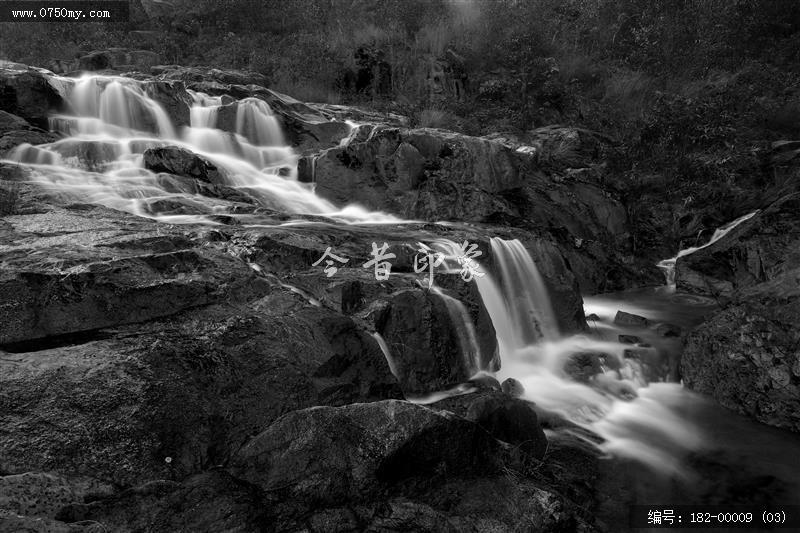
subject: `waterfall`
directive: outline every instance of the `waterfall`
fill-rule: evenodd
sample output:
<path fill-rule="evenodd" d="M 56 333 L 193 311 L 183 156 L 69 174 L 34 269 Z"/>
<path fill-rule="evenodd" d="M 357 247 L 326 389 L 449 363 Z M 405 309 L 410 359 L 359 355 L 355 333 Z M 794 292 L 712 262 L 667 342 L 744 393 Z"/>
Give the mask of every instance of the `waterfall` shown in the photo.
<path fill-rule="evenodd" d="M 660 261 L 656 266 L 664 272 L 666 280 L 666 284 L 670 289 L 674 290 L 676 285 L 675 274 L 675 270 L 677 261 L 680 257 L 684 257 L 709 246 L 715 243 L 740 224 L 756 215 L 761 210 L 757 210 L 740 217 L 716 229 L 710 240 L 705 244 L 700 246 L 687 248 L 679 251 L 677 255 L 671 258 Z"/>
<path fill-rule="evenodd" d="M 481 370 L 481 354 L 474 325 L 467 309 L 461 301 L 446 294 L 436 287 L 432 287 L 431 292 L 441 299 L 446 305 L 451 322 L 455 329 L 464 364 L 467 371 L 468 375 L 473 376 Z"/>
<path fill-rule="evenodd" d="M 9 161 L 27 165 L 32 171 L 32 179 L 58 195 L 172 223 L 215 223 L 211 215 L 223 214 L 245 218 L 228 201 L 201 195 L 188 179 L 152 172 L 144 167 L 143 152 L 151 147 L 174 146 L 186 149 L 208 160 L 217 167 L 224 185 L 237 189 L 257 207 L 298 214 L 324 215 L 346 223 L 375 223 L 398 222 L 395 217 L 353 205 L 339 208 L 314 193 L 311 186 L 297 181 L 297 154 L 286 144 L 277 119 L 267 103 L 254 97 L 235 101 L 191 91 L 190 124 L 178 132 L 164 108 L 146 92 L 148 82 L 116 76 L 87 75 L 77 79 L 53 77 L 70 107 L 71 113 L 53 116 L 50 120 L 50 128 L 67 136 L 57 141 L 33 147 L 27 144 L 20 145 L 7 156 Z M 222 109 L 235 115 L 235 125 L 229 124 L 231 131 L 220 130 Z"/>
<path fill-rule="evenodd" d="M 564 336 L 560 334 L 545 283 L 529 253 L 518 240 L 507 241 L 494 237 L 490 242 L 495 271 L 475 278 L 481 297 L 496 331 L 501 367 L 497 374 L 498 379 L 514 378 L 524 386 L 525 398 L 535 403 L 540 409 L 554 413 L 601 437 L 603 442 L 586 441 L 605 453 L 628 457 L 669 475 L 689 476 L 680 461 L 684 455 L 703 446 L 704 437 L 698 428 L 681 418 L 680 411 L 692 398 L 677 383 L 647 383 L 642 370 L 643 362 L 628 353 L 633 346 L 580 334 Z M 594 375 L 584 382 L 577 381 L 567 374 L 564 367 L 576 356 L 598 357 L 600 353 L 607 363 L 600 363 Z M 436 247 L 446 251 L 449 261 L 459 253 L 458 245 L 439 242 Z"/>
<path fill-rule="evenodd" d="M 378 344 L 386 360 L 390 370 L 393 376 L 398 377 L 398 373 L 396 363 L 394 359 L 391 354 L 389 347 L 384 338 L 377 332 L 373 332 L 372 335 Z"/>
<path fill-rule="evenodd" d="M 236 131 L 255 144 L 262 146 L 283 146 L 285 143 L 279 122 L 266 102 L 256 98 L 247 98 L 240 101 L 237 107 L 236 122 Z"/>

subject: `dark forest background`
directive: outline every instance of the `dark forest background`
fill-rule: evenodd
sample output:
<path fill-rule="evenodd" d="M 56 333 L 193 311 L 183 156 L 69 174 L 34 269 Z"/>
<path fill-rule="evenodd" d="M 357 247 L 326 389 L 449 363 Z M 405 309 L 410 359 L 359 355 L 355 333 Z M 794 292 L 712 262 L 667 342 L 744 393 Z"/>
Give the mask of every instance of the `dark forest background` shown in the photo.
<path fill-rule="evenodd" d="M 62 71 L 90 52 L 115 47 L 156 52 L 161 63 L 254 70 L 266 76 L 271 88 L 305 101 L 368 106 L 409 116 L 413 126 L 441 127 L 475 135 L 498 133 L 526 141 L 540 126 L 562 124 L 599 132 L 606 141 L 591 163 L 602 167 L 602 178 L 628 198 L 629 215 L 636 224 L 636 246 L 647 248 L 663 240 L 663 231 L 679 237 L 691 227 L 711 227 L 734 218 L 798 178 L 796 168 L 777 161 L 773 143 L 800 137 L 800 2 L 792 0 L 388 0 L 236 0 L 162 1 L 134 0 L 130 20 L 123 23 L 0 23 L 0 57 Z M 580 157 L 567 142 L 552 148 L 555 162 Z"/>

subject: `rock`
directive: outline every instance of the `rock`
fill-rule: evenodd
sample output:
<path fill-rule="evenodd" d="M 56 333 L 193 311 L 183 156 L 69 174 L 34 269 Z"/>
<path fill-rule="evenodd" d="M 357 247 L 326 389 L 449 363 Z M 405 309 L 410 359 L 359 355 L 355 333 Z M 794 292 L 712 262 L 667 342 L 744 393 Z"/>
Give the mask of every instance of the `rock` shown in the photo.
<path fill-rule="evenodd" d="M 226 180 L 216 166 L 209 161 L 185 149 L 174 146 L 147 149 L 144 153 L 144 166 L 154 172 L 163 172 L 191 178 L 217 185 L 226 185 Z"/>
<path fill-rule="evenodd" d="M 614 319 L 614 323 L 621 326 L 636 327 L 645 328 L 651 323 L 647 318 L 637 315 L 628 313 L 621 311 L 617 311 Z"/>
<path fill-rule="evenodd" d="M 7 157 L 13 149 L 24 144 L 35 145 L 50 143 L 59 139 L 58 135 L 48 132 L 31 129 L 25 129 L 21 130 L 13 130 L 4 132 L 0 138 L 0 157 Z"/>
<path fill-rule="evenodd" d="M 538 421 L 536 413 L 525 401 L 509 397 L 503 394 L 495 394 L 481 397 L 470 403 L 465 418 L 476 423 L 497 439 L 511 444 L 524 453 L 537 459 L 542 459 L 547 449 L 547 439 Z"/>
<path fill-rule="evenodd" d="M 283 499 L 293 500 L 295 507 L 333 505 L 367 499 L 408 478 L 421 477 L 431 482 L 447 471 L 464 475 L 495 470 L 496 464 L 492 458 L 497 449 L 496 441 L 474 423 L 448 413 L 440 413 L 422 406 L 400 401 L 383 401 L 366 404 L 355 404 L 337 408 L 321 407 L 292 412 L 279 419 L 242 448 L 231 464 L 233 474 L 269 492 L 280 491 Z"/>
<path fill-rule="evenodd" d="M 161 481 L 152 482 L 124 491 L 117 495 L 96 500 L 86 504 L 80 503 L 67 506 L 58 517 L 67 522 L 101 524 L 108 530 L 119 531 L 142 531 L 213 532 L 226 531 L 235 532 L 258 531 L 265 522 L 262 495 L 258 490 L 220 470 L 214 470 L 189 477 L 180 483 Z"/>
<path fill-rule="evenodd" d="M 800 193 L 792 193 L 781 198 L 747 220 L 742 222 L 713 244 L 679 258 L 676 264 L 676 281 L 679 291 L 730 298 L 738 291 L 778 278 L 784 273 L 800 264 Z"/>
<path fill-rule="evenodd" d="M 0 110 L 17 116 L 40 128 L 48 128 L 48 116 L 53 112 L 64 110 L 66 106 L 56 87 L 52 85 L 47 71 L 17 64 L 0 61 Z"/>
<path fill-rule="evenodd" d="M 395 363 L 399 383 L 406 394 L 417 394 L 443 390 L 454 384 L 465 382 L 478 370 L 475 365 L 478 355 L 469 343 L 468 335 L 459 317 L 451 315 L 445 298 L 422 290 L 412 289 L 399 292 L 392 296 L 385 321 L 376 327 L 385 340 Z"/>
<path fill-rule="evenodd" d="M 595 375 L 602 372 L 603 365 L 607 359 L 606 354 L 587 352 L 573 354 L 569 357 L 563 368 L 565 374 L 580 382 L 585 383 L 589 381 Z"/>
<path fill-rule="evenodd" d="M 111 49 L 93 51 L 79 58 L 78 63 L 79 70 L 88 71 L 117 70 L 137 70 L 145 72 L 154 66 L 160 63 L 160 57 L 158 53 L 146 50 L 131 50 L 123 48 L 109 48 Z"/>
<path fill-rule="evenodd" d="M 84 500 L 112 495 L 114 491 L 113 487 L 98 482 L 89 478 L 67 478 L 53 474 L 27 472 L 23 474 L 11 475 L 0 477 L 0 509 L 20 515 L 35 517 L 55 519 L 61 510 L 69 504 L 82 503 Z"/>
<path fill-rule="evenodd" d="M 517 380 L 513 378 L 508 378 L 502 382 L 501 387 L 502 392 L 509 395 L 513 397 L 521 397 L 525 394 L 525 390 L 523 385 Z"/>
<path fill-rule="evenodd" d="M 660 336 L 665 337 L 680 337 L 682 333 L 681 327 L 670 323 L 662 323 L 657 326 L 656 331 Z"/>
<path fill-rule="evenodd" d="M 244 86 L 255 85 L 266 88 L 269 84 L 266 76 L 258 72 L 243 70 L 210 68 L 206 67 L 188 67 L 176 65 L 153 65 L 149 71 L 160 79 L 181 81 L 185 83 L 200 82 L 215 82 L 219 84 Z"/>
<path fill-rule="evenodd" d="M 0 277 L 0 315 L 4 323 L 0 344 L 5 344 L 96 329 L 119 324 L 133 323 L 170 315 L 189 308 L 205 305 L 257 289 L 252 271 L 228 255 L 208 249 L 186 247 L 178 250 L 136 257 L 131 255 L 74 261 L 69 272 L 54 271 L 45 264 L 16 265 L 5 270 Z M 63 224 L 75 223 L 68 215 L 60 218 Z"/>
<path fill-rule="evenodd" d="M 78 473 L 125 486 L 162 478 L 180 478 L 223 463 L 252 435 L 286 411 L 318 404 L 342 404 L 401 396 L 377 343 L 347 319 L 309 305 L 300 297 L 283 290 L 253 304 L 248 314 L 224 306 L 189 313 L 169 321 L 117 328 L 114 332 L 98 332 L 82 338 L 52 339 L 37 346 L 16 346 L 8 357 L 0 358 L 0 472 L 51 471 L 66 474 Z"/>
<path fill-rule="evenodd" d="M 155 79 L 157 80 L 147 79 L 143 87 L 146 94 L 157 102 L 165 111 L 169 117 L 174 127 L 179 128 L 185 126 L 190 126 L 190 109 L 194 103 L 192 98 L 186 90 L 185 84 L 180 81 Z"/>
<path fill-rule="evenodd" d="M 493 376 L 488 374 L 483 373 L 468 380 L 467 384 L 474 387 L 478 390 L 488 390 L 501 391 L 501 383 Z"/>
<path fill-rule="evenodd" d="M 601 321 L 600 317 L 596 314 L 592 313 L 586 316 L 586 321 L 589 322 L 597 322 Z"/>
<path fill-rule="evenodd" d="M 638 344 L 642 341 L 639 337 L 631 335 L 619 335 L 617 340 L 621 343 L 626 344 Z"/>
<path fill-rule="evenodd" d="M 0 111 L 0 136 L 5 135 L 7 132 L 17 130 L 27 130 L 31 128 L 31 126 L 25 119 L 4 111 Z"/>
<path fill-rule="evenodd" d="M 22 532 L 27 533 L 90 533 L 89 527 L 81 525 L 74 525 L 50 519 L 38 517 L 30 517 L 21 515 L 0 509 L 0 532 L 5 533 L 18 533 Z"/>
<path fill-rule="evenodd" d="M 731 306 L 715 315 L 690 333 L 686 341 L 681 366 L 683 381 L 691 389 L 711 396 L 724 406 L 769 425 L 800 432 L 800 337 L 797 326 L 800 315 L 800 269 L 784 275 L 789 278 L 781 285 L 767 283 L 750 288 L 761 290 L 751 292 L 746 300 Z M 794 293 L 784 293 L 781 286 L 794 285 Z"/>

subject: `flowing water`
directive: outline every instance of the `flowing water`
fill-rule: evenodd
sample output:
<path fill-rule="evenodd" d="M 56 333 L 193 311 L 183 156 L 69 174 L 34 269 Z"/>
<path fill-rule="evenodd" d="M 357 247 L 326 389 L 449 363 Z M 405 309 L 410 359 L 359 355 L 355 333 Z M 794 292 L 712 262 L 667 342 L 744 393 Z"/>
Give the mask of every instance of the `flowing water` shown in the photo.
<path fill-rule="evenodd" d="M 677 260 L 681 257 L 686 256 L 715 243 L 744 221 L 748 220 L 758 213 L 759 209 L 740 217 L 716 229 L 709 241 L 703 245 L 680 250 L 677 255 L 671 258 L 660 261 L 657 265 L 664 272 L 666 280 L 667 286 L 674 290 L 676 282 L 675 279 L 675 271 Z"/>
<path fill-rule="evenodd" d="M 222 98 L 192 91 L 191 124 L 177 131 L 163 107 L 148 95 L 148 83 L 122 77 L 89 75 L 79 79 L 55 78 L 55 83 L 71 106 L 71 113 L 52 117 L 50 128 L 67 136 L 50 144 L 36 146 L 20 145 L 7 159 L 30 166 L 36 181 L 56 193 L 76 201 L 89 202 L 170 223 L 214 223 L 213 215 L 238 216 L 229 202 L 198 194 L 193 183 L 145 169 L 143 155 L 148 148 L 175 146 L 195 152 L 219 168 L 223 184 L 245 195 L 259 207 L 296 214 L 323 215 L 343 223 L 398 223 L 398 218 L 354 205 L 339 208 L 314 194 L 310 186 L 296 181 L 296 154 L 285 142 L 279 123 L 266 102 L 253 98 L 224 102 Z M 220 115 L 235 112 L 235 119 L 226 131 L 218 127 Z"/>
<path fill-rule="evenodd" d="M 714 305 L 710 300 L 674 294 L 674 261 L 703 247 L 690 248 L 659 264 L 667 273 L 668 287 L 586 298 L 585 312 L 596 316 L 585 335 L 561 335 L 545 284 L 531 256 L 520 242 L 492 238 L 493 271 L 476 272 L 474 279 L 496 331 L 501 365 L 497 378 L 515 378 L 523 384 L 527 396 L 541 411 L 556 413 L 574 426 L 599 437 L 586 441 L 608 454 L 633 460 L 655 473 L 689 481 L 697 474 L 688 466 L 687 458 L 702 451 L 722 449 L 736 461 L 746 461 L 757 470 L 786 479 L 800 480 L 800 473 L 777 457 L 799 449 L 796 437 L 740 419 L 682 388 L 675 380 L 681 341 L 662 337 L 654 330 L 661 322 L 671 322 L 684 329 L 693 328 Z M 111 76 L 86 76 L 79 79 L 53 78 L 72 108 L 70 113 L 52 117 L 51 128 L 66 135 L 62 140 L 39 146 L 21 145 L 8 159 L 31 167 L 34 180 L 59 195 L 166 222 L 215 224 L 214 215 L 238 216 L 231 203 L 199 194 L 190 183 L 145 169 L 143 155 L 148 148 L 174 146 L 185 148 L 217 165 L 224 185 L 245 194 L 261 207 L 294 214 L 322 215 L 340 224 L 400 223 L 395 217 L 352 205 L 340 208 L 314 194 L 313 186 L 296 181 L 297 156 L 286 144 L 280 126 L 266 102 L 251 97 L 239 101 L 191 91 L 190 126 L 176 129 L 162 107 L 148 93 L 147 83 Z M 433 292 L 443 300 L 456 327 L 465 365 L 477 374 L 488 373 L 468 311 L 460 301 L 434 287 Z M 429 244 L 446 256 L 446 268 L 453 272 L 481 264 L 454 242 L 433 238 Z M 643 315 L 655 321 L 652 328 L 621 328 L 612 322 L 617 309 Z M 596 361 L 596 370 L 583 381 L 575 380 L 565 369 L 578 354 Z M 706 247 L 755 213 L 748 214 L 719 229 Z M 374 334 L 393 373 L 397 372 L 394 360 L 384 340 Z M 639 336 L 639 347 L 618 342 L 619 334 Z M 438 398 L 473 390 L 465 385 L 433 395 Z"/>

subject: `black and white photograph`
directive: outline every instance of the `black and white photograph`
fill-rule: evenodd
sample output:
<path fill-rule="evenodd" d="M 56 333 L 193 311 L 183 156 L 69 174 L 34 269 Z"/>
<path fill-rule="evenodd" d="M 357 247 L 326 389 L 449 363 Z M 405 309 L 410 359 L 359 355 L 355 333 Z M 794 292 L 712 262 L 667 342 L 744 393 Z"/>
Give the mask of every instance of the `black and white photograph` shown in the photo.
<path fill-rule="evenodd" d="M 800 531 L 800 0 L 0 0 L 0 533 L 611 533 Z"/>

